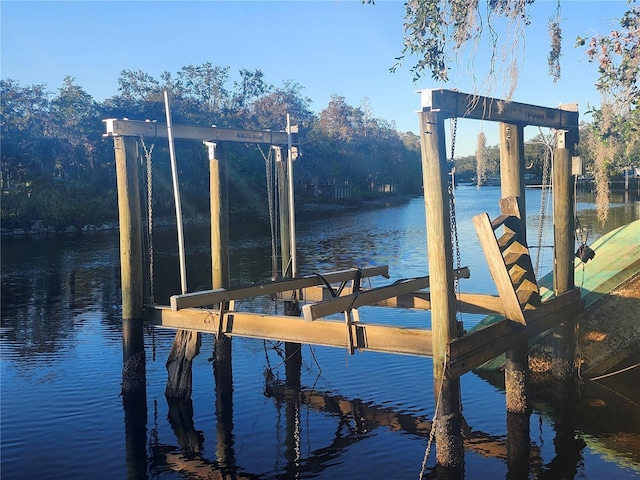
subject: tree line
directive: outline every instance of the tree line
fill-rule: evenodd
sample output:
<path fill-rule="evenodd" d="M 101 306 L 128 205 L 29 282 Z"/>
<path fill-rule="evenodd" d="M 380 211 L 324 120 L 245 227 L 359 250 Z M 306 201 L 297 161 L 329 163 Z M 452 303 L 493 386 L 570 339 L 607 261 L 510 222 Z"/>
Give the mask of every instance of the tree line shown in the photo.
<path fill-rule="evenodd" d="M 326 201 L 356 204 L 385 195 L 413 195 L 422 193 L 419 137 L 411 132 L 399 132 L 393 124 L 374 116 L 368 98 L 355 108 L 342 97 L 336 94 L 318 114 L 310 110 L 311 100 L 303 95 L 303 86 L 289 80 L 278 86 L 265 83 L 262 71 L 241 69 L 233 82 L 228 68 L 208 64 L 183 66 L 176 74 L 162 73 L 158 79 L 140 70 L 123 70 L 118 80 L 118 94 L 98 103 L 71 77 L 66 77 L 56 93 L 49 92 L 45 84 L 24 86 L 11 79 L 0 80 L 1 188 L 1 228 L 28 228 L 36 221 L 56 229 L 117 222 L 116 180 L 112 139 L 104 138 L 104 118 L 165 119 L 163 91 L 169 89 L 172 100 L 172 116 L 175 124 L 210 125 L 229 128 L 283 130 L 288 113 L 299 128 L 302 154 L 295 166 L 297 204 Z M 640 163 L 637 107 L 623 115 L 604 106 L 593 111 L 594 122 L 581 124 L 579 152 L 587 173 L 604 183 L 626 165 Z M 229 167 L 230 213 L 235 218 L 257 217 L 268 218 L 267 182 L 262 152 L 255 145 L 232 144 L 226 149 Z M 208 157 L 205 147 L 197 142 L 176 141 L 183 212 L 189 217 L 208 214 Z M 456 178 L 481 184 L 499 173 L 499 146 L 486 146 L 480 134 L 476 154 L 455 158 Z M 174 212 L 169 155 L 166 141 L 152 150 L 154 215 L 171 216 Z M 545 157 L 554 143 L 540 134 L 524 147 L 528 172 L 542 180 Z M 602 203 L 608 201 L 608 190 L 601 193 Z M 338 186 L 345 195 L 335 196 Z"/>
<path fill-rule="evenodd" d="M 232 81 L 229 68 L 207 63 L 182 67 L 176 74 L 163 72 L 158 79 L 140 70 L 123 70 L 118 80 L 118 93 L 99 103 L 68 75 L 56 93 L 49 92 L 45 84 L 24 86 L 11 79 L 1 80 L 0 132 L 2 136 L 1 169 L 2 188 L 1 217 L 3 228 L 28 227 L 37 220 L 56 229 L 118 221 L 113 141 L 104 137 L 103 118 L 147 119 L 163 121 L 165 117 L 163 91 L 169 89 L 173 123 L 259 130 L 284 130 L 287 113 L 299 128 L 302 154 L 295 165 L 297 202 L 335 201 L 330 194 L 334 185 L 347 185 L 349 195 L 340 201 L 356 203 L 391 192 L 397 195 L 420 194 L 421 176 L 419 137 L 410 132 L 398 132 L 393 124 L 374 116 L 366 97 L 360 106 L 349 105 L 342 96 L 334 95 L 325 109 L 316 114 L 310 108 L 311 100 L 303 95 L 303 86 L 288 80 L 278 86 L 266 83 L 262 71 L 242 69 Z M 255 145 L 231 144 L 227 148 L 231 216 L 267 216 L 267 186 L 263 153 Z M 198 142 L 176 140 L 175 144 L 184 215 L 208 214 L 208 157 L 205 147 Z M 156 215 L 170 215 L 174 212 L 168 144 L 161 142 L 151 151 L 153 175 L 153 208 Z M 150 151 L 152 139 L 145 139 L 145 147 Z"/>

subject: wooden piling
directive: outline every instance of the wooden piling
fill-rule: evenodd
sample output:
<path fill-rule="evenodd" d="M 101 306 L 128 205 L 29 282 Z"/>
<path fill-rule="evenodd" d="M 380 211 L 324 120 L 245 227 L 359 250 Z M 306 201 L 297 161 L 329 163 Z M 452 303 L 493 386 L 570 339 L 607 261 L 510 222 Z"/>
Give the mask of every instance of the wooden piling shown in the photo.
<path fill-rule="evenodd" d="M 230 283 L 229 250 L 229 220 L 228 181 L 226 151 L 224 144 L 217 143 L 209 156 L 210 164 L 210 196 L 211 230 L 212 280 L 212 289 L 229 287 Z M 235 453 L 233 447 L 233 381 L 232 358 L 232 339 L 219 331 L 215 336 L 213 369 L 215 382 L 216 401 L 217 461 L 226 468 L 232 468 L 235 463 Z M 228 308 L 228 304 L 221 304 L 221 308 Z"/>
<path fill-rule="evenodd" d="M 214 148 L 212 153 L 210 149 L 209 159 L 210 179 L 210 196 L 211 230 L 212 278 L 212 289 L 229 287 L 229 234 L 228 181 L 227 164 L 224 143 L 209 145 L 209 149 Z"/>
<path fill-rule="evenodd" d="M 524 236 L 526 239 L 526 206 L 524 172 L 524 126 L 515 124 L 500 123 L 500 155 L 501 195 L 503 199 L 512 196 L 517 198 L 519 212 L 521 217 Z M 527 394 L 528 372 L 528 344 L 526 340 L 518 346 L 506 352 L 505 372 L 506 412 L 522 414 L 529 410 Z"/>
<path fill-rule="evenodd" d="M 562 294 L 574 288 L 574 239 L 575 231 L 574 202 L 572 188 L 572 155 L 575 142 L 575 132 L 562 130 L 558 130 L 556 134 L 557 144 L 553 165 L 553 181 L 554 245 L 554 289 L 556 294 Z M 575 377 L 574 357 L 575 353 L 575 316 L 571 315 L 565 321 L 553 329 L 553 351 L 552 370 L 554 378 L 561 381 Z"/>
<path fill-rule="evenodd" d="M 275 145 L 275 156 L 276 160 L 275 165 L 278 187 L 278 217 L 280 221 L 281 262 L 281 276 L 286 277 L 291 276 L 290 263 L 290 246 L 289 223 L 289 205 L 287 183 L 287 164 L 283 160 L 281 147 Z"/>
<path fill-rule="evenodd" d="M 143 305 L 144 291 L 143 285 L 142 222 L 139 184 L 138 181 L 138 166 L 137 143 L 134 137 L 114 136 L 114 143 L 118 199 L 122 303 L 123 347 L 122 392 L 131 392 L 144 390 L 146 386 L 145 374 L 146 376 L 144 345 L 143 314 Z"/>
<path fill-rule="evenodd" d="M 212 284 L 213 289 L 228 287 L 230 282 L 229 253 L 229 224 L 228 181 L 226 152 L 223 144 L 217 144 L 214 149 L 214 154 L 209 156 L 210 164 L 210 200 L 211 222 Z M 214 356 L 214 374 L 216 381 L 216 391 L 229 399 L 221 399 L 217 405 L 227 405 L 232 402 L 232 350 L 231 337 L 226 336 L 222 332 L 218 332 L 215 337 Z M 229 305 L 222 305 L 226 309 Z"/>
<path fill-rule="evenodd" d="M 448 171 L 446 159 L 444 117 L 440 112 L 429 111 L 425 109 L 419 113 L 424 196 L 426 216 L 431 302 L 431 315 L 433 346 L 433 371 L 434 391 L 437 406 L 435 419 L 436 459 L 441 466 L 454 469 L 463 467 L 464 463 L 463 439 L 461 432 L 460 390 L 459 379 L 445 379 L 445 371 L 450 341 L 457 336 L 457 322 L 455 309 L 454 280 L 447 179 Z"/>
<path fill-rule="evenodd" d="M 276 169 L 278 181 L 279 214 L 280 224 L 281 256 L 282 277 L 293 277 L 293 265 L 291 261 L 292 255 L 291 249 L 292 247 L 290 231 L 291 226 L 289 213 L 290 205 L 290 195 L 288 177 L 289 171 L 287 163 L 283 161 L 280 147 L 274 147 L 276 150 Z M 293 342 L 285 342 L 285 368 L 287 381 L 287 385 L 300 387 L 300 373 L 302 361 L 302 344 Z M 284 301 L 284 314 L 288 316 L 300 316 L 301 311 L 297 298 L 291 298 Z"/>

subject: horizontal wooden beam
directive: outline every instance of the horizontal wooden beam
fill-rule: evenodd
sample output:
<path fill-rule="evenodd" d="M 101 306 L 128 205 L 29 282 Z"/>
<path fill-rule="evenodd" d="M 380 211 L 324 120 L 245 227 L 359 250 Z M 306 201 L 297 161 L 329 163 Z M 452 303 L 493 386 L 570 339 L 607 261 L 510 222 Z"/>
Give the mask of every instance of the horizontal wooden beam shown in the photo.
<path fill-rule="evenodd" d="M 439 111 L 448 118 L 464 118 L 509 123 L 513 124 L 530 125 L 563 130 L 577 130 L 579 114 L 577 104 L 563 105 L 559 108 L 552 108 L 509 101 L 443 89 L 426 89 L 420 91 L 421 97 L 421 104 L 423 111 Z"/>
<path fill-rule="evenodd" d="M 254 143 L 274 145 L 288 145 L 288 136 L 286 132 L 265 130 L 250 130 L 221 128 L 213 126 L 209 127 L 172 124 L 173 139 L 181 139 L 216 142 L 220 141 L 246 143 Z M 121 119 L 105 119 L 105 136 L 129 136 L 149 138 L 168 138 L 167 124 L 162 122 Z M 298 133 L 292 133 L 292 144 L 298 144 Z"/>
<path fill-rule="evenodd" d="M 504 315 L 505 311 L 501 298 L 495 295 L 479 294 L 470 294 L 462 293 L 456 296 L 456 310 L 463 313 L 480 314 L 497 314 Z M 377 303 L 378 306 L 407 308 L 410 309 L 431 310 L 430 292 L 416 292 L 387 299 Z"/>
<path fill-rule="evenodd" d="M 453 340 L 450 345 L 450 358 L 452 359 L 447 368 L 446 375 L 450 378 L 456 378 L 469 371 L 500 355 L 510 349 L 550 329 L 566 320 L 568 316 L 576 315 L 580 308 L 580 289 L 573 289 L 556 297 L 533 310 L 529 310 L 525 312 L 527 323 L 526 327 L 505 319 L 472 333 Z"/>
<path fill-rule="evenodd" d="M 308 275 L 291 279 L 283 279 L 246 286 L 226 289 L 220 289 L 203 291 L 171 296 L 170 305 L 173 310 L 178 310 L 217 304 L 228 301 L 265 295 L 270 295 L 286 291 L 302 289 L 327 283 L 331 284 L 351 281 L 359 275 L 363 278 L 378 276 L 388 277 L 388 266 L 377 266 L 358 269 L 351 269 L 325 273 L 321 275 Z"/>
<path fill-rule="evenodd" d="M 183 329 L 216 334 L 220 331 L 227 335 L 345 348 L 349 348 L 346 323 L 339 321 L 323 320 L 312 322 L 308 322 L 299 317 L 257 314 L 245 312 L 228 312 L 223 315 L 221 327 L 219 311 L 206 309 L 184 309 L 177 312 L 167 307 L 150 307 L 147 312 L 147 322 L 152 325 L 174 329 Z M 432 357 L 432 338 L 430 330 L 379 325 L 356 322 L 351 325 L 354 348 L 389 353 L 428 357 Z"/>
<path fill-rule="evenodd" d="M 355 293 L 312 304 L 303 305 L 303 316 L 307 321 L 311 321 L 331 315 L 360 307 L 364 305 L 372 305 L 385 299 L 427 288 L 429 287 L 429 276 L 414 279 L 402 280 L 391 285 L 359 291 Z"/>
<path fill-rule="evenodd" d="M 309 321 L 368 305 L 373 305 L 390 298 L 399 296 L 425 289 L 429 287 L 429 276 L 419 277 L 419 278 L 400 280 L 391 285 L 359 291 L 349 295 L 342 296 L 316 303 L 304 305 L 302 309 L 304 318 Z M 456 277 L 469 277 L 469 269 L 466 267 L 455 270 Z"/>

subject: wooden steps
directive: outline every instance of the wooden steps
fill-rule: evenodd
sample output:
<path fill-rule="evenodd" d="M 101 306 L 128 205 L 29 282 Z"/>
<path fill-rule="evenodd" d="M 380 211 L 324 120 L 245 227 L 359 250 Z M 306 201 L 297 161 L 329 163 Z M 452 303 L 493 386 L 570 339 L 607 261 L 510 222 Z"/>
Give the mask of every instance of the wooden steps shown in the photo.
<path fill-rule="evenodd" d="M 509 197 L 500 200 L 501 214 L 492 221 L 486 213 L 475 216 L 473 220 L 477 233 L 500 297 L 505 305 L 505 317 L 526 326 L 525 311 L 535 309 L 541 305 L 541 297 L 535 276 L 527 243 L 525 229 L 521 220 L 516 197 Z"/>

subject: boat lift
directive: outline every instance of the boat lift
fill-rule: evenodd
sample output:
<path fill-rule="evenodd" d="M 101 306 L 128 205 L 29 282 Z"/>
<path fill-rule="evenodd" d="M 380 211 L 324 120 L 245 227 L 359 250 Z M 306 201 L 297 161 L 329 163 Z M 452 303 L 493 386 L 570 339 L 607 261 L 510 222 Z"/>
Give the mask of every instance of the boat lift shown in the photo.
<path fill-rule="evenodd" d="M 233 288 L 228 287 L 228 212 L 224 158 L 211 158 L 212 290 L 173 295 L 168 306 L 143 305 L 141 222 L 137 178 L 136 137 L 168 138 L 166 123 L 105 119 L 106 135 L 113 137 L 116 155 L 120 225 L 123 319 L 125 335 L 135 330 L 141 338 L 143 323 L 185 331 L 214 333 L 217 339 L 241 336 L 340 347 L 352 352 L 369 350 L 432 357 L 439 426 L 436 432 L 438 462 L 444 466 L 458 466 L 463 454 L 461 424 L 459 376 L 506 352 L 507 411 L 520 412 L 527 410 L 526 385 L 527 341 L 545 331 L 555 328 L 554 374 L 560 379 L 572 375 L 571 322 L 580 309 L 580 291 L 574 288 L 573 201 L 571 186 L 571 161 L 578 138 L 578 114 L 576 105 L 548 108 L 440 89 L 421 91 L 420 128 L 430 276 L 407 279 L 382 287 L 363 289 L 361 279 L 373 276 L 389 277 L 387 267 L 346 270 L 298 277 L 295 259 L 295 216 L 289 215 L 291 277 Z M 448 117 L 500 122 L 501 215 L 492 220 L 485 213 L 474 218 L 475 227 L 499 295 L 455 294 L 454 281 L 470 276 L 469 268 L 453 268 L 453 259 L 444 122 Z M 553 170 L 555 234 L 553 298 L 542 301 L 530 258 L 526 238 L 526 207 L 524 197 L 524 148 L 523 129 L 526 124 L 555 129 L 557 146 Z M 293 213 L 293 185 L 292 152 L 298 136 L 289 124 L 286 132 L 257 131 L 173 125 L 174 137 L 212 143 L 237 142 L 287 146 L 288 201 Z M 358 308 L 369 305 L 431 310 L 431 330 L 369 323 L 358 316 Z M 303 317 L 233 311 L 234 300 L 275 294 L 301 302 Z M 503 320 L 471 334 L 461 331 L 456 321 L 456 311 L 502 315 Z M 136 368 L 125 368 L 136 354 L 124 350 L 125 373 L 136 377 Z M 141 341 L 125 340 L 125 346 L 140 345 Z M 326 318 L 341 313 L 345 321 Z"/>

